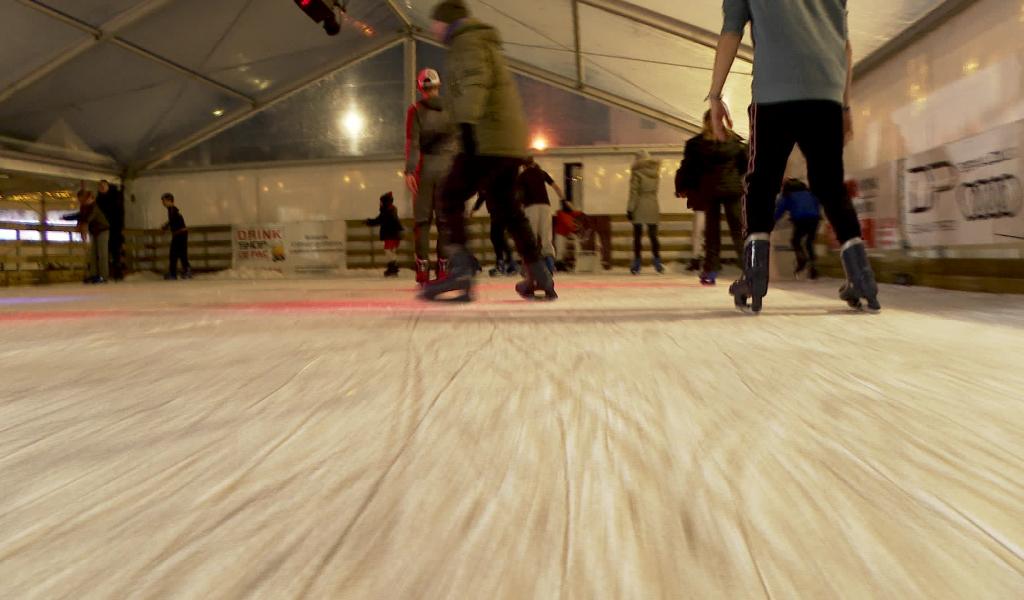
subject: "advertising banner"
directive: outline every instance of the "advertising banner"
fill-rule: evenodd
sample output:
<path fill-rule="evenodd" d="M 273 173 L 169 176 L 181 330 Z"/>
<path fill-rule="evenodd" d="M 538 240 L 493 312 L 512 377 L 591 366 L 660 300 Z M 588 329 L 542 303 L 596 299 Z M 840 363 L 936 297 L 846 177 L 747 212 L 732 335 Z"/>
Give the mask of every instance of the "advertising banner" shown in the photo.
<path fill-rule="evenodd" d="M 344 272 L 346 267 L 346 225 L 344 221 L 329 221 L 280 224 L 242 225 L 233 227 L 233 268 L 240 269 L 271 270 L 294 276 L 311 276 L 334 275 Z"/>
<path fill-rule="evenodd" d="M 903 173 L 905 181 L 904 217 L 908 239 L 912 247 L 924 247 L 996 244 L 1024 240 L 1024 164 L 1021 153 L 1024 136 L 1024 122 L 1017 122 L 907 158 Z"/>
<path fill-rule="evenodd" d="M 882 250 L 898 249 L 901 245 L 900 220 L 900 201 L 901 193 L 898 186 L 898 165 L 894 162 L 850 174 L 848 180 L 852 182 L 848 187 L 861 224 L 863 238 L 868 248 Z"/>

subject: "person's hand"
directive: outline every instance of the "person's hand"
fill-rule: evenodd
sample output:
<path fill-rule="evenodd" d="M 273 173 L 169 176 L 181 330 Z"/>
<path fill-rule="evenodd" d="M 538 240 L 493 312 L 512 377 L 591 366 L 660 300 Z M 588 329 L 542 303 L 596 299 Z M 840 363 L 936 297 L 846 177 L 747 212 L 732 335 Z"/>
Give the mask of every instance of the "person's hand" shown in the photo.
<path fill-rule="evenodd" d="M 628 220 L 632 222 L 633 220 L 633 212 L 626 212 Z"/>
<path fill-rule="evenodd" d="M 405 181 L 408 188 L 414 195 L 418 195 L 419 185 L 418 178 L 412 174 L 405 174 Z"/>
<path fill-rule="evenodd" d="M 710 98 L 711 124 L 715 138 L 719 141 L 727 141 L 727 131 L 732 130 L 733 126 L 733 122 L 727 106 L 721 98 Z"/>
<path fill-rule="evenodd" d="M 852 112 L 849 107 L 845 107 L 843 113 L 844 144 L 849 144 L 854 138 L 854 129 Z"/>

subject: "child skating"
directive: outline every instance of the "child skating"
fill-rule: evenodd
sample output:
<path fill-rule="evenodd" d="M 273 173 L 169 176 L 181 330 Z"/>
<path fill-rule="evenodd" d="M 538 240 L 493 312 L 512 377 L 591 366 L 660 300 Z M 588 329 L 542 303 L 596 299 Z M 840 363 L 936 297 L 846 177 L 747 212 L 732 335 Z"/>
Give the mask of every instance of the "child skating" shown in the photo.
<path fill-rule="evenodd" d="M 389 192 L 380 198 L 380 211 L 376 218 L 365 220 L 366 225 L 372 227 L 379 227 L 380 240 L 384 243 L 385 257 L 387 264 L 387 268 L 384 273 L 385 277 L 397 277 L 399 273 L 397 258 L 397 249 L 399 248 L 404 228 L 401 223 L 394 202 L 393 194 Z"/>
<path fill-rule="evenodd" d="M 180 211 L 175 205 L 175 196 L 170 193 L 164 193 L 161 199 L 164 206 L 168 212 L 168 220 L 160 229 L 170 232 L 172 237 L 170 246 L 169 269 L 165 276 L 166 280 L 178 280 L 177 266 L 180 261 L 182 269 L 182 279 L 192 279 L 192 273 L 191 267 L 188 257 L 188 230 L 184 219 Z"/>

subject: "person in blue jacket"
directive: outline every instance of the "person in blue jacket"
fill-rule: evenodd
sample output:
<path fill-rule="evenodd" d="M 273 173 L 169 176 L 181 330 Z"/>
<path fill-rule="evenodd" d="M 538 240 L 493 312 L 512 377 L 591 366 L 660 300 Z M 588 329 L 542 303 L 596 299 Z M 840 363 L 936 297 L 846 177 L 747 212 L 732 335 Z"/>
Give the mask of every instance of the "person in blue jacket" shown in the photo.
<path fill-rule="evenodd" d="M 784 183 L 782 193 L 778 200 L 774 217 L 777 222 L 788 212 L 793 225 L 792 246 L 796 256 L 795 274 L 800 275 L 806 268 L 809 279 L 817 279 L 818 275 L 815 264 L 815 243 L 821 219 L 821 209 L 819 200 L 815 197 L 806 184 L 799 179 L 791 178 Z"/>

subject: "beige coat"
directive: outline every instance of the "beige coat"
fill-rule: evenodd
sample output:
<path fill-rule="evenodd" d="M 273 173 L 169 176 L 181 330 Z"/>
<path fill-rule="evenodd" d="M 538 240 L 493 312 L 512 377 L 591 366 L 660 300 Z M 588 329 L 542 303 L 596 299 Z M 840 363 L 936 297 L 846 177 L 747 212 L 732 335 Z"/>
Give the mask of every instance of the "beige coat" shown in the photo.
<path fill-rule="evenodd" d="M 658 195 L 660 180 L 661 162 L 644 153 L 633 165 L 630 186 L 630 195 L 627 210 L 632 216 L 631 220 L 635 224 L 657 225 L 660 221 L 660 208 Z"/>

